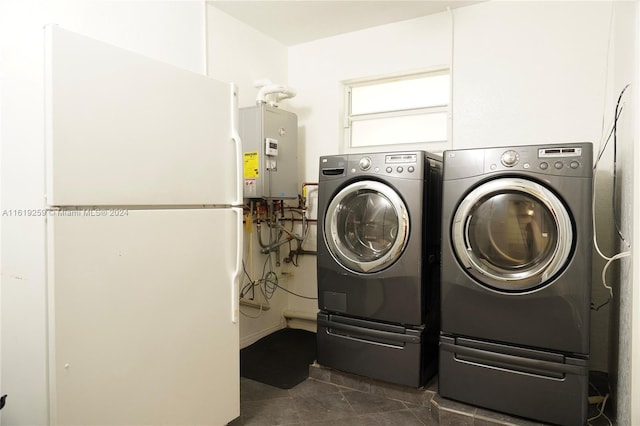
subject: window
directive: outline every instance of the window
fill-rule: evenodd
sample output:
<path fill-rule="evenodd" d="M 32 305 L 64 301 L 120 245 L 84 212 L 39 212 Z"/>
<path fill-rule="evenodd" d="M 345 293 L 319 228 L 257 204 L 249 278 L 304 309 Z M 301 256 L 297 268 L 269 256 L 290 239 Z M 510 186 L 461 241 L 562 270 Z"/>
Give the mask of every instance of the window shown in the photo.
<path fill-rule="evenodd" d="M 347 151 L 356 150 L 360 148 L 414 144 L 429 144 L 425 149 L 437 142 L 440 150 L 448 140 L 450 91 L 450 76 L 448 70 L 416 74 L 364 81 L 345 82 L 345 138 Z"/>

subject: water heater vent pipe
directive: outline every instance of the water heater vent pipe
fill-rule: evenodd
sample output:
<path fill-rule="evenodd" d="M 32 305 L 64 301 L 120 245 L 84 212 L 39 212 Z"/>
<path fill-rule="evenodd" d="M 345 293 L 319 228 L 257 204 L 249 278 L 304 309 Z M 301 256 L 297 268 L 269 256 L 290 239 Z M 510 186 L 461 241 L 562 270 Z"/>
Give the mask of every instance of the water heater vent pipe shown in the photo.
<path fill-rule="evenodd" d="M 275 84 L 268 80 L 260 80 L 254 83 L 255 87 L 259 88 L 258 93 L 256 98 L 256 102 L 258 105 L 266 103 L 272 106 L 277 106 L 277 103 L 285 99 L 296 97 L 297 92 L 296 90 L 284 85 Z"/>

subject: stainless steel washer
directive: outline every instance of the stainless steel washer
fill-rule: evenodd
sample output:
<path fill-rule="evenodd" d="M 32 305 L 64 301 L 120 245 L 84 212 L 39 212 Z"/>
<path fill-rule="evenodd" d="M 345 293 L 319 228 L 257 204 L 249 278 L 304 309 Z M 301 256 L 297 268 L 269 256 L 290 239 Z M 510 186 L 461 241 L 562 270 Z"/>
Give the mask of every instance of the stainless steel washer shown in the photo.
<path fill-rule="evenodd" d="M 439 267 L 442 157 L 420 151 L 327 156 L 320 158 L 317 271 L 319 304 L 318 327 L 318 362 L 323 365 L 381 380 L 418 387 L 436 371 L 439 312 Z"/>

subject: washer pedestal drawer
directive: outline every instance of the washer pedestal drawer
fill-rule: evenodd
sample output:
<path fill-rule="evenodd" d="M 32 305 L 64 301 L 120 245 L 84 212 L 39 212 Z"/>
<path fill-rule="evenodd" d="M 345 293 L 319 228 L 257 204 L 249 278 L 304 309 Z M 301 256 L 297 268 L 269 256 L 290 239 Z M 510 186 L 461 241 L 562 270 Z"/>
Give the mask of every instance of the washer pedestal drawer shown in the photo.
<path fill-rule="evenodd" d="M 440 339 L 439 370 L 439 393 L 443 397 L 518 416 L 526 417 L 544 422 L 565 425 L 585 425 L 587 416 L 588 404 L 588 356 L 573 357 L 562 354 L 499 344 L 485 341 L 442 335 Z"/>
<path fill-rule="evenodd" d="M 384 381 L 412 387 L 421 387 L 434 375 L 437 365 L 437 347 L 432 341 L 430 345 L 424 327 L 407 328 L 403 326 L 320 312 L 318 316 L 317 329 L 317 360 L 320 365 Z"/>

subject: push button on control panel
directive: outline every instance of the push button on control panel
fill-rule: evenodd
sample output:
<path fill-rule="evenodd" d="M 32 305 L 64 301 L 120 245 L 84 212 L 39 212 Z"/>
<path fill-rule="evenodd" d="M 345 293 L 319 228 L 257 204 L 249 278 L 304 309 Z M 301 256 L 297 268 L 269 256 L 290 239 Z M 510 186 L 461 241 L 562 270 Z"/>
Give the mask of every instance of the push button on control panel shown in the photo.
<path fill-rule="evenodd" d="M 547 170 L 549 166 L 547 162 L 541 162 L 539 166 L 539 168 L 543 170 Z"/>
<path fill-rule="evenodd" d="M 557 161 L 554 163 L 554 167 L 559 170 L 563 168 L 564 164 L 560 161 Z"/>
<path fill-rule="evenodd" d="M 404 170 L 402 166 L 398 166 L 396 170 L 397 170 L 398 173 L 402 173 Z"/>
<path fill-rule="evenodd" d="M 580 165 L 578 161 L 572 161 L 570 164 L 570 168 L 575 169 L 579 168 Z"/>

